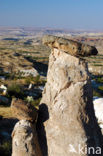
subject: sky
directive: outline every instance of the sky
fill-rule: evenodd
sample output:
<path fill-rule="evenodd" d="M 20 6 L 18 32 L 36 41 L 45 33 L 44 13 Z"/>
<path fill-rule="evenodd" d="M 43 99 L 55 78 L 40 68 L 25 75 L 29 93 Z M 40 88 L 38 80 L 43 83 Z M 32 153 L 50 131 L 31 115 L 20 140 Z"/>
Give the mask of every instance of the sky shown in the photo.
<path fill-rule="evenodd" d="M 68 29 L 97 30 L 103 30 L 103 0 L 0 0 L 0 26 L 12 26 L 12 27 L 16 26 L 35 27 L 44 27 L 57 28 L 61 29 L 63 28 Z"/>

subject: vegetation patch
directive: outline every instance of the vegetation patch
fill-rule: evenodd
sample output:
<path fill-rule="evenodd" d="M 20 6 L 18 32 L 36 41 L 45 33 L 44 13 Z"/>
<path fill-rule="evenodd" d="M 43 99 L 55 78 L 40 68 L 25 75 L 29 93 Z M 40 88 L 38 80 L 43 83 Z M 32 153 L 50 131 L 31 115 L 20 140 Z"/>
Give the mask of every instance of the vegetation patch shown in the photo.
<path fill-rule="evenodd" d="M 2 145 L 1 143 L 0 146 L 0 156 L 11 156 L 12 148 L 12 143 L 10 139 L 10 141 L 6 140 L 8 141 L 3 141 Z"/>
<path fill-rule="evenodd" d="M 24 97 L 24 93 L 23 88 L 21 85 L 13 83 L 14 84 L 9 85 L 8 88 L 8 97 L 13 97 L 13 96 L 17 98 L 21 98 L 19 97 L 23 98 Z"/>

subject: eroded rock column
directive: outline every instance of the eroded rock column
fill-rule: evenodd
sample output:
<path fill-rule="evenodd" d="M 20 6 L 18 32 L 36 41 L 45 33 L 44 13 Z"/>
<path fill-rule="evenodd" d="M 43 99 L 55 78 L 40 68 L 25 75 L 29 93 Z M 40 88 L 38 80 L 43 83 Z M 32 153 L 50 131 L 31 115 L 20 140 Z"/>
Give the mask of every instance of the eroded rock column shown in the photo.
<path fill-rule="evenodd" d="M 37 134 L 36 129 L 36 128 L 37 110 L 31 105 L 19 99 L 14 99 L 12 102 L 11 109 L 12 107 L 12 111 L 15 117 L 19 119 L 20 121 L 16 123 L 16 124 L 13 130 L 12 135 L 12 156 L 42 156 L 41 150 L 39 146 Z"/>
<path fill-rule="evenodd" d="M 38 131 L 39 141 L 43 152 L 43 156 L 79 156 L 96 155 L 97 146 L 101 148 L 101 133 L 96 120 L 93 107 L 92 98 L 93 97 L 91 83 L 88 71 L 88 67 L 86 62 L 80 57 L 88 56 L 93 54 L 96 55 L 97 51 L 95 47 L 92 47 L 62 38 L 50 36 L 47 36 L 43 38 L 43 43 L 52 48 L 51 53 L 49 59 L 49 65 L 47 78 L 47 82 L 44 90 L 42 99 L 40 104 L 40 108 L 38 122 Z M 88 151 L 89 147 L 93 147 L 95 151 Z M 99 154 L 101 156 L 101 150 Z M 44 140 L 44 145 L 43 143 Z"/>

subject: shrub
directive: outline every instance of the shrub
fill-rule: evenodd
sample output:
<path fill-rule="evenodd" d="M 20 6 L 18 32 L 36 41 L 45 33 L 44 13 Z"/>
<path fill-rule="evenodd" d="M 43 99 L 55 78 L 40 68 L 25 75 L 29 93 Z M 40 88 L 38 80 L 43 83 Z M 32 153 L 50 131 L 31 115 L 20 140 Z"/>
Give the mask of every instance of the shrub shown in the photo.
<path fill-rule="evenodd" d="M 26 100 L 24 101 L 28 102 L 35 107 L 38 108 L 41 98 L 37 99 L 33 99 L 32 96 L 30 101 L 28 97 L 24 99 Z"/>
<path fill-rule="evenodd" d="M 37 99 L 36 99 L 31 102 L 31 103 L 34 107 L 38 107 L 40 102 L 41 98 Z"/>
<path fill-rule="evenodd" d="M 99 86 L 98 89 L 102 91 L 103 91 L 103 86 Z"/>
<path fill-rule="evenodd" d="M 34 82 L 37 84 L 39 84 L 40 80 L 40 75 L 38 75 L 34 78 Z"/>
<path fill-rule="evenodd" d="M 93 90 L 93 96 L 100 97 L 101 97 L 101 94 L 95 90 Z"/>
<path fill-rule="evenodd" d="M 41 83 L 40 82 L 40 76 L 38 75 L 35 77 L 34 77 L 31 75 L 25 78 L 25 83 L 28 84 L 32 83 L 37 84 Z"/>
<path fill-rule="evenodd" d="M 0 146 L 0 156 L 11 156 L 12 145 L 11 141 L 4 141 Z"/>
<path fill-rule="evenodd" d="M 97 82 L 102 83 L 103 83 L 103 75 L 102 77 L 98 77 L 96 80 Z"/>
<path fill-rule="evenodd" d="M 28 84 L 29 84 L 34 81 L 34 77 L 33 76 L 29 76 L 25 78 L 25 83 Z"/>
<path fill-rule="evenodd" d="M 24 94 L 22 86 L 18 85 L 20 84 L 13 84 L 15 83 L 11 84 L 8 88 L 8 96 L 9 94 L 12 98 L 12 96 L 19 98 L 19 97 L 22 98 L 24 97 Z"/>

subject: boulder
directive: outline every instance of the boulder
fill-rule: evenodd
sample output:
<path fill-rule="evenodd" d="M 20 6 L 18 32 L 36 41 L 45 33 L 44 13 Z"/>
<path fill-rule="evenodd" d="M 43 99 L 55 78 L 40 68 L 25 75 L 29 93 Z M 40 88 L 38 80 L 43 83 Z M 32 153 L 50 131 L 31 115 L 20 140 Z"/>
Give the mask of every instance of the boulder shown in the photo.
<path fill-rule="evenodd" d="M 97 151 L 101 155 L 101 151 L 102 137 L 101 132 L 96 119 L 94 111 L 92 99 L 93 99 L 92 88 L 90 79 L 88 69 L 87 63 L 80 58 L 74 56 L 82 56 L 89 55 L 97 53 L 96 49 L 92 47 L 72 41 L 58 37 L 47 36 L 43 39 L 43 43 L 51 47 L 52 48 L 51 53 L 49 59 L 49 65 L 47 77 L 47 82 L 44 89 L 42 99 L 40 103 L 39 109 L 39 113 L 37 126 L 39 141 L 43 154 L 43 156 L 78 156 L 97 155 Z M 94 148 L 90 151 L 91 146 Z M 97 150 L 98 146 L 100 151 Z M 74 45 L 74 50 L 73 48 Z"/>
<path fill-rule="evenodd" d="M 35 77 L 39 75 L 38 71 L 34 68 L 30 68 L 32 69 L 20 69 L 21 76 L 26 77 L 31 76 Z"/>
<path fill-rule="evenodd" d="M 20 121 L 16 124 L 12 133 L 12 156 L 42 156 L 38 141 L 36 130 L 36 127 L 34 123 L 33 125 L 30 121 L 22 120 Z"/>
<path fill-rule="evenodd" d="M 36 121 L 37 117 L 37 109 L 32 105 L 28 102 L 24 101 L 20 99 L 15 99 L 15 97 L 12 101 L 11 105 L 11 109 L 14 117 L 15 117 L 20 120 L 21 120 Z"/>
<path fill-rule="evenodd" d="M 98 53 L 97 49 L 93 46 L 88 45 L 75 41 L 63 38 L 50 35 L 45 35 L 47 36 L 44 36 L 43 40 L 43 44 L 44 44 L 50 47 L 51 48 L 57 48 L 57 49 L 62 51 L 62 50 L 70 54 L 70 55 L 77 56 L 83 56 L 81 57 L 85 56 L 96 55 Z"/>
<path fill-rule="evenodd" d="M 103 135 L 103 98 L 95 98 L 93 101 L 95 113 L 97 119 Z"/>

